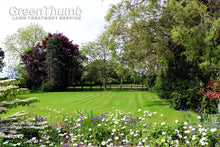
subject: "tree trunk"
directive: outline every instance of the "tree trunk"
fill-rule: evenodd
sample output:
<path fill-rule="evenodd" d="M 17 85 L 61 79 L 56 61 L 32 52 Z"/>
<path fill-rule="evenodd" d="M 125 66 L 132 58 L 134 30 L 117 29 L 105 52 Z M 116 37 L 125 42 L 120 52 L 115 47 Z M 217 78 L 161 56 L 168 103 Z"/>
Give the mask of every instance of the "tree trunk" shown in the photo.
<path fill-rule="evenodd" d="M 100 85 L 100 90 L 102 90 L 102 85 Z"/>
<path fill-rule="evenodd" d="M 120 89 L 121 91 L 122 89 L 122 80 L 121 78 Z"/>
<path fill-rule="evenodd" d="M 81 85 L 81 89 L 83 92 L 83 85 Z"/>
<path fill-rule="evenodd" d="M 111 83 L 110 85 L 110 91 L 111 89 Z"/>
<path fill-rule="evenodd" d="M 103 83 L 104 91 L 106 91 L 106 81 L 105 77 Z"/>
<path fill-rule="evenodd" d="M 142 81 L 142 91 L 144 87 L 144 83 Z"/>
<path fill-rule="evenodd" d="M 92 90 L 92 83 L 90 86 L 90 90 Z"/>
<path fill-rule="evenodd" d="M 131 83 L 131 90 L 132 88 L 132 81 Z"/>

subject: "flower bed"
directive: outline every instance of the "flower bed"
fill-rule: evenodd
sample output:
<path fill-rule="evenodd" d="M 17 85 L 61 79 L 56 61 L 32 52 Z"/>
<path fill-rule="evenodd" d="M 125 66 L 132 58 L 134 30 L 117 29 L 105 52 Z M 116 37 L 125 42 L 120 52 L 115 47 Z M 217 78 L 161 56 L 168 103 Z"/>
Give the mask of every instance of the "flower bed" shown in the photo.
<path fill-rule="evenodd" d="M 79 111 L 76 118 L 66 115 L 64 117 L 62 122 L 55 122 L 51 124 L 46 124 L 46 118 L 41 116 L 34 116 L 30 114 L 20 120 L 21 125 L 17 128 L 12 128 L 6 132 L 1 132 L 0 136 L 2 136 L 2 144 L 10 144 L 15 146 L 35 144 L 39 146 L 52 146 L 56 145 L 63 146 L 139 146 L 180 146 L 184 145 L 189 146 L 219 146 L 220 142 L 220 126 L 218 118 L 213 118 L 209 121 L 205 119 L 201 122 L 203 116 L 199 116 L 196 120 L 192 118 L 184 121 L 175 120 L 172 124 L 167 124 L 158 120 L 157 122 L 152 122 L 151 119 L 155 115 L 160 115 L 155 112 L 153 112 L 138 110 L 139 117 L 134 117 L 131 112 L 128 113 L 117 110 L 113 113 L 111 112 L 98 115 L 88 114 L 86 115 Z M 13 132 L 21 135 L 17 138 L 12 136 Z M 4 119 L 1 123 L 1 129 L 4 124 Z"/>

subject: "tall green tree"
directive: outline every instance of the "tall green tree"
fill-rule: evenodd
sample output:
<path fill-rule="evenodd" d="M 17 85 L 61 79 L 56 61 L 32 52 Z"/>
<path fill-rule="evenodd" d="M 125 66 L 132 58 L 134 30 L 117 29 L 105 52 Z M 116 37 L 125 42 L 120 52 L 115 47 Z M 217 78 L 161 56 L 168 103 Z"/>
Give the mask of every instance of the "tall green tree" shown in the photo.
<path fill-rule="evenodd" d="M 100 64 L 98 60 L 93 61 L 95 62 L 91 62 L 84 66 L 84 69 L 82 78 L 82 82 L 85 83 L 89 83 L 91 85 L 95 84 L 99 84 L 102 83 L 101 78 L 101 69 L 100 71 L 99 66 L 96 66 Z"/>
<path fill-rule="evenodd" d="M 182 45 L 187 49 L 182 53 L 185 54 L 188 60 L 195 61 L 202 63 L 203 61 L 212 60 L 211 62 L 215 64 L 219 61 L 219 16 L 214 11 L 219 11 L 217 2 L 211 1 L 216 8 L 210 8 L 210 3 L 205 1 L 182 1 L 170 0 L 165 3 L 161 3 L 158 1 L 145 1 L 139 0 L 137 1 L 123 1 L 116 5 L 113 5 L 106 16 L 108 30 L 110 33 L 112 38 L 117 42 L 118 46 L 122 51 L 123 58 L 132 64 L 143 62 L 150 65 L 161 66 L 167 66 L 169 61 L 173 59 L 174 53 L 178 46 Z"/>
<path fill-rule="evenodd" d="M 48 89 L 53 91 L 62 90 L 66 90 L 66 89 L 68 85 L 68 77 L 66 76 L 67 70 L 66 72 L 65 58 L 65 54 L 63 48 L 62 50 L 62 45 L 57 36 L 50 38 L 48 42 L 47 41 L 46 49 L 47 51 L 45 64 L 47 76 L 46 82 L 51 89 Z"/>
<path fill-rule="evenodd" d="M 107 75 L 108 67 L 107 65 L 109 61 L 111 58 L 111 53 L 108 45 L 106 39 L 108 39 L 104 36 L 99 36 L 99 39 L 93 42 L 88 42 L 88 43 L 83 45 L 81 49 L 83 55 L 85 55 L 88 59 L 88 63 L 94 62 L 98 63 L 96 65 L 98 68 L 100 72 L 100 78 L 103 84 L 104 90 L 106 90 Z"/>
<path fill-rule="evenodd" d="M 33 23 L 32 23 L 28 25 L 29 26 L 19 28 L 15 34 L 9 35 L 5 38 L 4 45 L 5 50 L 6 66 L 6 71 L 11 72 L 13 76 L 17 76 L 20 78 L 24 78 L 25 74 L 26 76 L 26 71 L 24 70 L 24 66 L 22 65 L 21 58 L 20 56 L 26 52 L 30 51 L 33 47 L 45 37 L 47 33 L 44 31 L 43 27 L 37 24 Z"/>
<path fill-rule="evenodd" d="M 122 89 L 122 86 L 123 82 L 126 78 L 127 77 L 128 77 L 129 72 L 128 68 L 122 65 L 123 64 L 115 63 L 115 70 L 117 74 L 120 79 L 120 89 Z"/>
<path fill-rule="evenodd" d="M 106 16 L 107 24 L 109 35 L 117 44 L 116 51 L 119 50 L 122 59 L 132 65 L 144 64 L 148 65 L 147 69 L 160 69 L 162 73 L 160 80 L 167 80 L 167 82 L 163 81 L 160 91 L 166 91 L 166 97 L 170 98 L 174 97 L 175 103 L 179 103 L 177 109 L 184 106 L 187 108 L 191 107 L 197 96 L 195 93 L 198 88 L 198 83 L 207 81 L 211 75 L 216 76 L 216 71 L 215 67 L 219 65 L 220 31 L 219 18 L 218 14 L 219 10 L 219 5 L 217 1 L 199 1 L 195 0 L 191 1 L 184 0 L 182 1 L 170 0 L 163 3 L 159 1 L 140 0 L 134 1 L 125 0 L 115 5 L 113 5 Z M 205 70 L 201 69 L 203 65 L 207 68 Z M 209 72 L 210 68 L 214 73 Z M 197 81 L 193 83 L 189 81 Z M 181 105 L 185 103 L 186 105 Z"/>
<path fill-rule="evenodd" d="M 98 65 L 101 63 L 104 63 L 102 61 L 96 60 L 92 62 L 87 64 L 84 68 L 84 70 L 82 78 L 83 82 L 87 84 L 99 84 L 103 83 L 103 81 L 102 76 L 103 76 L 102 72 L 102 68 L 99 67 L 102 67 Z M 106 83 L 110 84 L 119 82 L 118 81 L 118 77 L 115 71 L 115 68 L 114 63 L 108 60 L 105 64 L 106 70 Z"/>

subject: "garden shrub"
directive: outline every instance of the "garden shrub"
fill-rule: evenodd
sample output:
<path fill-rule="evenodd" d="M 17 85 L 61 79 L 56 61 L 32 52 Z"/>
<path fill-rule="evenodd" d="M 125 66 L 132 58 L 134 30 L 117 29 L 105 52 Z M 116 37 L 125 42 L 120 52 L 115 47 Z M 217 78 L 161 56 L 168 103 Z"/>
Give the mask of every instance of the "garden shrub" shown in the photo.
<path fill-rule="evenodd" d="M 48 84 L 43 82 L 40 88 L 41 91 L 43 92 L 47 92 L 52 91 L 52 87 Z"/>
<path fill-rule="evenodd" d="M 156 82 L 154 88 L 153 88 L 154 90 L 160 98 L 169 99 L 170 97 L 172 87 L 171 83 L 172 85 L 172 82 L 169 82 L 168 79 L 166 79 L 165 75 L 163 70 L 161 70 L 158 75 L 156 79 Z"/>
<path fill-rule="evenodd" d="M 214 113 L 218 112 L 218 106 L 220 99 L 220 81 L 215 81 L 212 77 L 208 82 L 204 88 L 199 89 L 198 94 L 199 92 L 199 95 L 203 96 L 203 99 L 201 105 L 202 106 L 206 109 L 206 112 L 210 113 Z"/>
<path fill-rule="evenodd" d="M 146 88 L 149 90 L 151 90 L 154 86 L 156 82 L 156 78 L 157 76 L 156 72 L 153 71 L 149 72 L 146 76 L 145 80 L 146 84 Z"/>
<path fill-rule="evenodd" d="M 183 53 L 185 51 L 184 47 L 181 46 L 176 48 L 173 55 L 173 59 L 169 61 L 166 68 L 161 69 L 161 70 L 157 77 L 156 82 L 154 89 L 159 97 L 162 98 L 167 99 L 169 102 L 170 106 L 178 110 L 180 109 L 184 109 L 184 110 L 188 109 L 195 110 L 197 106 L 201 106 L 201 103 L 205 103 L 207 101 L 203 101 L 203 100 L 202 96 L 198 94 L 198 90 L 208 81 L 211 76 L 216 77 L 218 72 L 216 69 L 208 66 L 199 66 L 199 64 L 193 61 L 188 61 Z M 210 106 L 212 104 L 208 104 L 209 102 L 206 104 Z"/>

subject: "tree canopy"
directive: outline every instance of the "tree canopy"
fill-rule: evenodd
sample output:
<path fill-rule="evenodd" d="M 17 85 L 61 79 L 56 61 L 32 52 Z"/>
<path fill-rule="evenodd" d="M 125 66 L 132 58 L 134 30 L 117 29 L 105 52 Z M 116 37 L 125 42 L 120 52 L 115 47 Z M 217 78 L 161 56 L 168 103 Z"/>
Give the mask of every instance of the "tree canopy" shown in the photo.
<path fill-rule="evenodd" d="M 83 60 L 83 56 L 80 55 L 78 46 L 77 44 L 73 44 L 68 38 L 61 33 L 50 34 L 50 32 L 46 38 L 39 43 L 31 50 L 22 55 L 22 59 L 25 65 L 25 69 L 27 70 L 28 74 L 28 79 L 29 87 L 34 87 L 38 88 L 43 85 L 41 84 L 44 83 L 49 85 L 46 86 L 51 86 L 50 84 L 53 83 L 52 86 L 53 87 L 53 85 L 55 89 L 52 88 L 51 90 L 66 90 L 64 89 L 68 87 L 67 86 L 77 82 L 80 80 L 82 73 L 82 66 L 81 64 Z M 61 88 L 62 86 L 57 89 L 54 82 L 58 80 L 55 73 L 59 73 L 59 77 L 62 82 L 65 82 L 65 87 Z"/>
<path fill-rule="evenodd" d="M 124 63 L 130 68 L 144 70 L 150 73 L 157 73 L 157 79 L 155 87 L 160 97 L 169 99 L 173 107 L 177 109 L 187 109 L 195 107 L 203 100 L 197 95 L 199 87 L 207 82 L 210 77 L 217 77 L 220 64 L 220 34 L 219 1 L 195 1 L 197 0 L 189 1 L 185 0 L 177 1 L 176 0 L 162 1 L 139 0 L 133 1 L 126 0 L 112 6 L 105 17 L 106 21 L 106 26 L 109 39 L 111 42 L 116 44 L 116 48 L 113 48 L 113 52 L 119 57 L 118 59 Z"/>
<path fill-rule="evenodd" d="M 161 4 L 159 1 L 145 1 L 139 0 L 137 1 L 123 1 L 111 8 L 106 16 L 107 26 L 111 39 L 114 39 L 118 46 L 122 51 L 123 58 L 132 63 L 132 64 L 144 62 L 150 66 L 154 65 L 154 67 L 160 65 L 166 66 L 169 60 L 173 59 L 174 53 L 178 46 L 183 45 L 186 50 L 182 53 L 186 55 L 188 60 L 195 61 L 195 60 L 200 63 L 206 62 L 207 60 L 215 64 L 219 64 L 220 53 L 219 48 L 219 20 L 220 22 L 218 15 L 212 11 L 208 11 L 208 2 L 204 4 L 200 1 L 179 1 L 171 0 Z"/>
<path fill-rule="evenodd" d="M 111 50 L 109 49 L 108 42 L 106 36 L 102 35 L 103 36 L 99 36 L 99 37 L 96 41 L 92 42 L 89 42 L 83 45 L 81 49 L 83 56 L 84 54 L 87 58 L 88 63 L 94 62 L 95 64 L 96 62 L 96 69 L 98 69 L 99 73 L 99 77 L 100 81 L 102 81 L 104 88 L 105 91 L 106 89 L 106 83 L 108 79 L 108 65 L 111 58 Z M 87 69 L 92 67 L 92 65 L 91 63 L 88 67 L 87 65 Z M 91 72 L 94 70 L 90 70 Z M 88 77 L 90 80 L 91 78 L 90 76 L 90 78 Z"/>
<path fill-rule="evenodd" d="M 16 33 L 7 36 L 4 42 L 5 54 L 6 58 L 8 59 L 6 63 L 7 71 L 9 72 L 11 71 L 14 76 L 16 72 L 19 71 L 18 66 L 20 64 L 21 60 L 20 56 L 24 53 L 29 51 L 30 50 L 40 41 L 46 36 L 46 32 L 44 31 L 43 27 L 37 24 L 33 23 L 31 23 L 31 24 L 25 27 L 22 27 L 18 29 Z"/>

